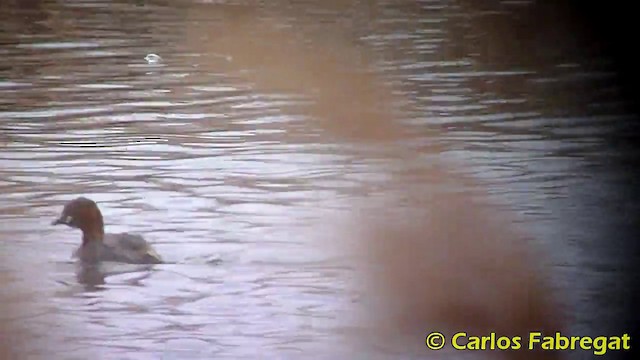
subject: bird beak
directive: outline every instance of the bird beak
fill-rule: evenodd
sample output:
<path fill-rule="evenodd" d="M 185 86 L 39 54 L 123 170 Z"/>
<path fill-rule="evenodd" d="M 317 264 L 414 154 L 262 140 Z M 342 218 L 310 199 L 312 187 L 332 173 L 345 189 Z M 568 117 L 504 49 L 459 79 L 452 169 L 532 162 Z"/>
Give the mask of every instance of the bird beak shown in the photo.
<path fill-rule="evenodd" d="M 51 224 L 51 225 L 55 225 L 64 224 L 64 221 L 63 220 L 59 218 L 59 219 L 54 220 Z"/>

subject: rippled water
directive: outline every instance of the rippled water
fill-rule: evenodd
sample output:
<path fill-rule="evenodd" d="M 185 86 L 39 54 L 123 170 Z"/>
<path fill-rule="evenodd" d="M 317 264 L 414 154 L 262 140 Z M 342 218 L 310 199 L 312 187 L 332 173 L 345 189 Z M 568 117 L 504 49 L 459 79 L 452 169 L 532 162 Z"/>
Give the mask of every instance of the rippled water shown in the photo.
<path fill-rule="evenodd" d="M 222 54 L 202 54 L 187 45 L 190 24 L 202 6 L 229 12 L 234 2 L 48 2 L 34 2 L 26 7 L 13 2 L 2 15 L 4 31 L 0 36 L 0 230 L 9 290 L 28 280 L 26 289 L 5 292 L 38 299 L 26 312 L 13 318 L 45 339 L 61 358 L 85 358 L 88 354 L 104 358 L 231 358 L 262 357 L 293 358 L 396 358 L 373 344 L 348 344 L 341 335 L 351 331 L 352 306 L 360 297 L 349 285 L 352 270 L 336 256 L 320 251 L 310 240 L 311 223 L 320 209 L 338 209 L 375 191 L 375 180 L 383 177 L 372 151 L 353 151 L 353 145 L 301 130 L 297 137 L 284 136 L 302 119 L 283 108 L 305 102 L 302 97 L 261 91 L 237 79 L 240 72 L 216 72 L 202 62 L 205 55 L 216 55 L 221 64 L 235 60 Z M 464 171 L 483 181 L 497 201 L 521 215 L 538 242 L 553 249 L 556 279 L 569 292 L 576 318 L 571 327 L 587 333 L 596 333 L 618 316 L 603 288 L 617 287 L 624 236 L 610 237 L 612 229 L 624 229 L 631 221 L 618 216 L 635 206 L 619 192 L 629 178 L 614 162 L 623 161 L 604 135 L 621 131 L 624 117 L 604 59 L 537 44 L 537 61 L 499 50 L 499 30 L 478 31 L 495 17 L 507 22 L 522 3 L 504 4 L 493 9 L 466 9 L 444 1 L 423 1 L 411 6 L 359 3 L 338 9 L 309 2 L 288 6 L 278 3 L 257 7 L 256 15 L 267 19 L 282 10 L 291 23 L 348 28 L 352 42 L 377 54 L 376 70 L 396 86 L 412 137 L 406 141 L 420 148 L 443 144 L 441 153 L 415 153 L 419 161 L 465 162 Z M 80 194 L 99 202 L 110 232 L 127 231 L 143 233 L 168 262 L 151 268 L 114 267 L 102 285 L 77 276 L 70 255 L 81 239 L 76 231 L 48 226 L 66 201 Z M 162 56 L 162 62 L 150 65 L 144 57 L 151 52 Z M 46 354 L 45 347 L 33 345 L 33 356 Z M 205 11 L 214 29 L 218 18 Z M 18 304 L 19 295 L 3 295 Z M 11 266 L 25 271 L 10 274 Z"/>

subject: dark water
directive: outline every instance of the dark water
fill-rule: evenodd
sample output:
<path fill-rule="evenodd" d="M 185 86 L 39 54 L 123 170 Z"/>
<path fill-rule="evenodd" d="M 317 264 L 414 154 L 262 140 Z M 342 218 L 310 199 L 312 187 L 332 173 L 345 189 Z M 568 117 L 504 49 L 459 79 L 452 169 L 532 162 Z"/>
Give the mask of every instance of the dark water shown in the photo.
<path fill-rule="evenodd" d="M 0 45 L 0 238 L 2 242 L 3 302 L 17 305 L 28 299 L 33 304 L 8 320 L 37 335 L 26 358 L 38 358 L 55 351 L 55 358 L 155 359 L 200 358 L 396 358 L 372 344 L 354 344 L 344 340 L 358 295 L 348 284 L 351 270 L 334 256 L 319 251 L 309 238 L 309 223 L 320 209 L 340 208 L 362 195 L 373 180 L 383 176 L 372 164 L 377 160 L 353 151 L 351 146 L 312 132 L 289 138 L 284 135 L 299 119 L 282 108 L 302 101 L 295 96 L 260 91 L 237 79 L 238 71 L 216 72 L 202 62 L 205 54 L 222 63 L 236 61 L 210 49 L 208 55 L 193 49 L 193 22 L 209 21 L 213 29 L 224 14 L 251 7 L 258 18 L 282 17 L 290 27 L 305 23 L 307 29 L 344 29 L 349 42 L 376 55 L 374 69 L 394 84 L 411 137 L 407 141 L 420 147 L 443 146 L 436 154 L 416 152 L 416 160 L 465 163 L 463 170 L 485 184 L 496 202 L 516 212 L 541 246 L 552 250 L 554 279 L 569 295 L 573 317 L 571 330 L 583 334 L 617 333 L 619 299 L 613 295 L 623 291 L 625 240 L 634 220 L 627 217 L 637 206 L 625 189 L 636 181 L 625 172 L 624 143 L 612 142 L 624 129 L 625 113 L 606 58 L 600 58 L 583 40 L 547 30 L 523 40 L 528 28 L 513 26 L 526 2 L 506 2 L 475 8 L 445 1 L 423 1 L 411 4 L 359 2 L 335 7 L 309 2 L 249 6 L 232 2 L 168 2 L 18 1 L 2 3 Z M 80 194 L 99 201 L 109 231 L 142 232 L 169 263 L 150 268 L 115 268 L 102 285 L 83 286 L 69 257 L 80 241 L 78 232 L 48 226 L 65 201 Z M 162 57 L 161 63 L 149 64 L 144 57 L 152 52 Z M 222 28 L 211 36 L 231 36 Z"/>

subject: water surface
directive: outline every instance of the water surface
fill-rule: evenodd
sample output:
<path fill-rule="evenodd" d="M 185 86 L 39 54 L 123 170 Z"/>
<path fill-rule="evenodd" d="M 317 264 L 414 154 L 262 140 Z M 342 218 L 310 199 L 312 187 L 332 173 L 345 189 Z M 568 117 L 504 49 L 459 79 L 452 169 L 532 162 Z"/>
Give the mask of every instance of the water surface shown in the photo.
<path fill-rule="evenodd" d="M 342 141 L 301 125 L 304 116 L 289 110 L 309 100 L 296 94 L 264 91 L 243 80 L 243 71 L 227 64 L 237 60 L 206 46 L 194 48 L 193 23 L 205 21 L 220 32 L 204 36 L 230 36 L 220 19 L 246 7 L 234 2 L 34 2 L 5 4 L 0 41 L 0 239 L 3 249 L 2 278 L 8 303 L 17 306 L 27 297 L 34 304 L 9 319 L 36 334 L 38 341 L 27 345 L 33 358 L 54 352 L 57 358 L 243 358 L 252 357 L 301 358 L 391 358 L 413 356 L 387 350 L 366 341 L 353 344 L 342 335 L 353 331 L 353 310 L 360 297 L 350 284 L 353 269 L 335 254 L 324 252 L 312 241 L 318 230 L 310 226 L 323 210 L 338 209 L 377 193 L 389 162 L 373 149 Z M 509 24 L 526 2 L 514 2 L 484 9 L 461 7 L 447 1 L 422 1 L 412 5 L 362 2 L 339 8 L 312 2 L 251 6 L 257 19 L 280 19 L 284 28 L 301 26 L 302 32 L 338 28 L 355 48 L 374 54 L 373 69 L 395 87 L 404 122 L 410 131 L 404 143 L 415 152 L 416 162 L 426 166 L 434 160 L 454 165 L 483 184 L 496 203 L 517 214 L 537 244 L 551 251 L 554 279 L 569 295 L 575 332 L 598 335 L 618 319 L 616 293 L 625 270 L 620 261 L 631 220 L 624 216 L 637 206 L 622 191 L 632 180 L 619 164 L 626 161 L 609 140 L 624 129 L 624 115 L 606 60 L 586 51 L 534 43 L 536 56 L 499 49 L 510 36 L 485 24 Z M 69 256 L 81 239 L 76 231 L 48 226 L 66 201 L 81 194 L 98 201 L 110 232 L 126 231 L 143 233 L 168 263 L 148 268 L 113 268 L 106 274 L 78 276 Z M 144 58 L 154 52 L 163 60 L 151 65 Z M 405 182 L 385 191 L 405 191 Z M 295 137 L 286 135 L 299 127 Z"/>

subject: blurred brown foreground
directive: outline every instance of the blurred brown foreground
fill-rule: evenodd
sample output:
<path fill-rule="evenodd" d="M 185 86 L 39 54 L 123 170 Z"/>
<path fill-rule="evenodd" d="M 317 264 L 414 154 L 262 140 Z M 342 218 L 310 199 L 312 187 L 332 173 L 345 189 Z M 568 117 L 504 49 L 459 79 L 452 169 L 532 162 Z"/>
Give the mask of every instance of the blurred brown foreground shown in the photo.
<path fill-rule="evenodd" d="M 405 166 L 412 170 L 399 172 L 381 167 L 390 177 L 394 190 L 405 178 L 419 179 L 435 190 L 428 192 L 407 186 L 402 193 L 386 196 L 383 201 L 354 204 L 351 213 L 336 220 L 331 214 L 326 220 L 330 224 L 347 224 L 336 228 L 331 245 L 349 253 L 355 261 L 373 306 L 365 316 L 380 333 L 380 338 L 414 343 L 431 331 L 463 331 L 483 335 L 495 332 L 500 335 L 521 336 L 536 330 L 550 333 L 564 329 L 565 317 L 547 279 L 549 267 L 543 253 L 527 242 L 527 237 L 514 228 L 511 216 L 490 207 L 480 186 L 465 178 L 449 164 L 414 166 L 416 154 L 397 146 L 408 136 L 394 119 L 392 90 L 373 75 L 366 72 L 367 58 L 335 34 L 305 29 L 303 37 L 299 28 L 279 26 L 284 20 L 261 21 L 248 10 L 228 17 L 222 36 L 204 22 L 196 22 L 188 39 L 197 52 L 223 54 L 232 57 L 233 61 L 225 62 L 216 57 L 210 59 L 211 70 L 237 73 L 243 69 L 253 69 L 244 73 L 244 79 L 261 91 L 274 91 L 308 96 L 314 102 L 306 109 L 310 129 L 322 129 L 327 139 L 374 146 L 390 160 L 393 168 Z M 510 358 L 553 358 L 560 354 L 520 352 L 490 352 L 491 359 L 502 354 Z M 207 19 L 207 13 L 196 9 L 193 19 Z M 314 52 L 306 51 L 305 41 L 314 42 Z M 290 136 L 295 138 L 297 130 L 291 129 Z"/>

